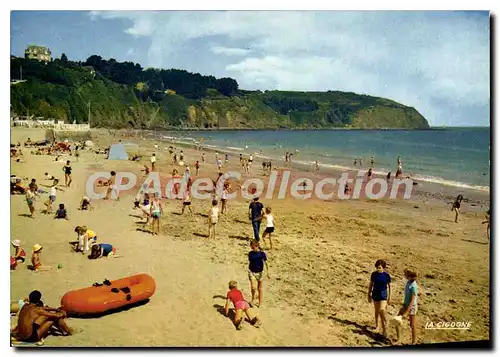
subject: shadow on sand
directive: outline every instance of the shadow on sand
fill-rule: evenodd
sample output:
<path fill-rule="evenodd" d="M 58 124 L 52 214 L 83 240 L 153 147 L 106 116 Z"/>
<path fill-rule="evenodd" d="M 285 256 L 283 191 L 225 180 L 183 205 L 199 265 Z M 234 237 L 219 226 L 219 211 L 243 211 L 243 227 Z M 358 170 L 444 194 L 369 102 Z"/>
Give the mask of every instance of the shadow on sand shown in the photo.
<path fill-rule="evenodd" d="M 249 241 L 247 242 L 251 241 L 251 238 L 247 236 L 237 235 L 229 235 L 229 239 L 230 238 L 236 239 L 244 241 Z"/>
<path fill-rule="evenodd" d="M 192 234 L 195 236 L 201 237 L 205 238 L 207 238 L 210 237 L 206 234 L 203 234 L 195 232 L 195 233 Z"/>
<path fill-rule="evenodd" d="M 364 326 L 352 321 L 332 316 L 329 316 L 328 319 L 335 321 L 344 325 L 349 325 L 354 327 L 353 332 L 360 335 L 365 335 L 374 341 L 369 343 L 375 346 L 375 344 L 379 345 L 388 343 L 388 341 L 382 334 L 371 331 L 366 325 Z"/>
<path fill-rule="evenodd" d="M 462 241 L 474 243 L 482 245 L 486 245 L 489 243 L 485 242 L 481 242 L 472 240 L 465 239 L 462 239 Z"/>

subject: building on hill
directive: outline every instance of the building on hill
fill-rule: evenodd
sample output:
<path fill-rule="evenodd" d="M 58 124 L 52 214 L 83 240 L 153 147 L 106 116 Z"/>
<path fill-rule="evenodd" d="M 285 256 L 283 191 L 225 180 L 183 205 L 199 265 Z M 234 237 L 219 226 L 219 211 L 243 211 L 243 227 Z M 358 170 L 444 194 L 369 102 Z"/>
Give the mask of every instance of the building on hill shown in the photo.
<path fill-rule="evenodd" d="M 35 45 L 31 45 L 26 48 L 25 53 L 25 58 L 28 59 L 32 59 L 37 60 L 43 62 L 50 62 L 52 58 L 51 56 L 51 52 L 49 48 L 42 46 Z"/>

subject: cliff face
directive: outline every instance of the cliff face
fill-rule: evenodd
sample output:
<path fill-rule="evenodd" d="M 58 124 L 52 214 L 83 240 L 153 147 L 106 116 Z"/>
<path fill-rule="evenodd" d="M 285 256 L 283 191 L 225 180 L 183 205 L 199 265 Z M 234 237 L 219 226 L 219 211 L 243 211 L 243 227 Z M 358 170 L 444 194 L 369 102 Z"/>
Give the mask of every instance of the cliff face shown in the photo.
<path fill-rule="evenodd" d="M 420 129 L 429 127 L 427 120 L 415 109 L 387 99 L 353 93 L 334 91 L 322 92 L 252 91 L 236 90 L 231 79 L 214 80 L 220 89 L 209 87 L 205 91 L 194 85 L 188 88 L 180 86 L 192 77 L 181 71 L 184 76 L 180 82 L 172 81 L 188 94 L 180 95 L 174 90 L 154 90 L 156 77 L 145 83 L 121 84 L 114 81 L 112 74 L 92 74 L 78 64 L 62 65 L 51 63 L 45 65 L 22 59 L 13 59 L 11 63 L 11 73 L 15 74 L 22 64 L 26 82 L 11 85 L 11 102 L 13 111 L 20 115 L 27 114 L 83 123 L 88 121 L 90 104 L 91 127 L 134 128 L 138 129 L 187 128 L 273 128 L 307 129 L 312 128 L 397 128 Z M 119 80 L 134 78 L 123 75 Z M 223 83 L 234 89 L 224 88 Z M 167 76 L 164 80 L 172 80 Z"/>

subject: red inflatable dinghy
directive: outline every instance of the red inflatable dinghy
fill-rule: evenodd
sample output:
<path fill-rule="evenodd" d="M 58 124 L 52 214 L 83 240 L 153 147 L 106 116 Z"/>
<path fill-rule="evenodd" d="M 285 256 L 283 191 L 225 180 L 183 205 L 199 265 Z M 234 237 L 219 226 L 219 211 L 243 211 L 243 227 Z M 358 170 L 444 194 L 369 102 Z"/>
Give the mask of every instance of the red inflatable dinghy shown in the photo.
<path fill-rule="evenodd" d="M 92 315 L 105 313 L 109 311 L 135 304 L 148 299 L 154 294 L 156 286 L 153 278 L 145 273 L 132 276 L 110 282 L 106 281 L 102 284 L 94 284 L 94 286 L 68 292 L 61 298 L 61 308 L 70 315 Z"/>

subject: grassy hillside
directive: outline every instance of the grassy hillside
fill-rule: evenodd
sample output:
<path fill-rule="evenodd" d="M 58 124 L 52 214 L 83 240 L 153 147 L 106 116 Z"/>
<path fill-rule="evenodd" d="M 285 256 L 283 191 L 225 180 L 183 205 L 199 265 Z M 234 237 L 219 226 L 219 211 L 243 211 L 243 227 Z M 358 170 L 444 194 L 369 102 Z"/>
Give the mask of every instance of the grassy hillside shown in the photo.
<path fill-rule="evenodd" d="M 20 58 L 11 58 L 11 79 L 18 79 L 21 66 L 25 82 L 11 85 L 11 109 L 19 115 L 31 115 L 63 119 L 69 122 L 83 123 L 88 121 L 88 110 L 90 101 L 91 123 L 92 127 L 135 128 L 295 128 L 299 129 L 344 127 L 349 128 L 429 128 L 427 120 L 414 109 L 387 99 L 336 91 L 321 92 L 249 91 L 239 90 L 237 82 L 229 78 L 218 79 L 178 70 L 142 69 L 138 64 L 117 62 L 113 60 L 106 61 L 97 56 L 92 56 L 84 63 L 71 62 L 59 60 L 46 64 Z M 92 67 L 96 69 L 96 73 L 91 72 Z"/>

